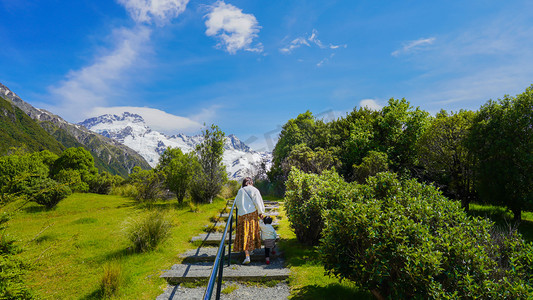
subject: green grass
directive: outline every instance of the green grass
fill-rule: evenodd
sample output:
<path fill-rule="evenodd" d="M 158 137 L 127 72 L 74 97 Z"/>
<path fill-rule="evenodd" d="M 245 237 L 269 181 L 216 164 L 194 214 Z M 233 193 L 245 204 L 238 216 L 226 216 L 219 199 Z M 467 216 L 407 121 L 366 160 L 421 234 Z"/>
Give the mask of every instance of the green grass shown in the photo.
<path fill-rule="evenodd" d="M 508 228 L 509 227 L 514 228 L 513 215 L 511 211 L 504 207 L 500 206 L 482 204 L 478 204 L 472 203 L 469 207 L 469 213 L 470 215 L 482 217 L 491 219 L 495 224 L 497 226 Z M 522 214 L 522 219 L 518 227 L 518 230 L 522 235 L 524 239 L 530 242 L 533 242 L 533 212 L 523 211 Z"/>
<path fill-rule="evenodd" d="M 374 299 L 374 297 L 367 291 L 360 289 L 353 283 L 345 280 L 341 281 L 335 277 L 331 277 L 325 274 L 325 270 L 319 260 L 314 247 L 306 246 L 299 243 L 296 238 L 294 232 L 290 229 L 283 207 L 279 210 L 281 217 L 279 227 L 277 231 L 281 238 L 279 245 L 283 250 L 285 257 L 287 266 L 291 271 L 291 275 L 289 279 L 289 283 L 291 290 L 291 294 L 290 299 Z"/>
<path fill-rule="evenodd" d="M 175 263 L 180 263 L 177 255 L 195 247 L 189 241 L 192 236 L 199 234 L 211 215 L 225 206 L 225 200 L 217 199 L 211 204 L 195 206 L 198 212 L 192 212 L 187 202 L 180 205 L 175 201 L 166 201 L 140 207 L 131 199 L 117 196 L 76 193 L 60 202 L 54 210 L 48 211 L 36 204 L 29 204 L 9 222 L 9 233 L 16 237 L 24 250 L 19 256 L 34 265 L 24 279 L 39 299 L 99 299 L 101 295 L 101 284 L 104 273 L 104 266 L 110 262 L 115 262 L 121 266 L 123 281 L 115 296 L 116 299 L 155 299 L 166 286 L 166 281 L 158 277 Z M 156 209 L 164 211 L 171 215 L 173 224 L 171 237 L 152 252 L 138 253 L 132 251 L 130 243 L 122 230 L 127 219 L 143 211 Z"/>

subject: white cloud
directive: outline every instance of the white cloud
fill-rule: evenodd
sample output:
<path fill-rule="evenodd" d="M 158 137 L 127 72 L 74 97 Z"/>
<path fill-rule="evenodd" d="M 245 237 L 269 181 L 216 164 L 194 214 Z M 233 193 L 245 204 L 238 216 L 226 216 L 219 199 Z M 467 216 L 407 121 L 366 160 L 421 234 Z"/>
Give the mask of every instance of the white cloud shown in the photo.
<path fill-rule="evenodd" d="M 96 107 L 92 109 L 89 115 L 94 117 L 106 114 L 113 114 L 120 115 L 124 112 L 129 112 L 142 116 L 148 126 L 152 129 L 166 134 L 189 133 L 195 133 L 203 127 L 204 125 L 190 118 L 170 114 L 161 110 L 147 107 L 115 106 L 117 107 Z"/>
<path fill-rule="evenodd" d="M 95 58 L 92 64 L 79 70 L 71 71 L 66 75 L 66 79 L 53 86 L 49 87 L 49 96 L 55 104 L 44 107 L 59 114 L 68 120 L 75 121 L 85 117 L 85 113 L 95 106 L 106 106 L 110 96 L 120 92 L 116 89 L 123 84 L 127 77 L 127 73 L 136 67 L 141 60 L 141 54 L 147 51 L 145 44 L 150 38 L 151 30 L 141 26 L 133 30 L 127 29 L 116 30 L 112 35 L 112 39 L 115 40 L 115 48 L 99 57 Z"/>
<path fill-rule="evenodd" d="M 168 22 L 179 15 L 185 10 L 189 0 L 116 0 L 124 6 L 132 18 L 139 23 L 150 23 L 154 21 L 159 24 L 163 24 Z"/>
<path fill-rule="evenodd" d="M 378 111 L 382 109 L 382 106 L 378 104 L 375 100 L 371 99 L 364 99 L 360 101 L 359 106 L 361 107 L 365 107 L 371 110 Z"/>
<path fill-rule="evenodd" d="M 219 0 L 214 5 L 210 7 L 210 11 L 206 16 L 205 24 L 207 28 L 206 35 L 216 37 L 219 41 L 216 47 L 224 48 L 229 54 L 234 54 L 239 50 L 243 50 L 255 52 L 263 52 L 263 45 L 259 43 L 252 47 L 253 38 L 257 38 L 261 27 L 253 14 L 243 14 L 242 10 L 232 5 Z"/>
<path fill-rule="evenodd" d="M 431 45 L 435 42 L 436 38 L 435 37 L 431 37 L 429 38 L 423 38 L 405 43 L 404 43 L 402 48 L 395 51 L 390 54 L 393 56 L 397 56 L 401 54 L 406 54 L 414 52 L 420 50 L 424 49 L 426 46 Z"/>
<path fill-rule="evenodd" d="M 339 45 L 327 44 L 329 45 L 324 45 L 321 40 L 318 39 L 318 31 L 315 29 L 313 29 L 311 35 L 308 37 L 298 37 L 292 40 L 288 45 L 284 47 L 279 49 L 279 51 L 285 54 L 291 54 L 293 50 L 294 50 L 302 46 L 312 47 L 312 43 L 322 49 L 332 49 L 345 48 L 348 46 L 345 44 Z"/>
<path fill-rule="evenodd" d="M 332 54 L 329 55 L 331 56 L 326 57 L 323 59 L 318 63 L 317 62 L 317 67 L 321 67 L 321 66 L 329 61 L 329 59 L 333 58 L 335 54 L 336 53 L 332 53 Z"/>
<path fill-rule="evenodd" d="M 299 48 L 300 46 L 304 45 L 309 47 L 310 46 L 306 39 L 302 37 L 301 37 L 294 39 L 290 44 L 285 47 L 280 49 L 280 52 L 284 53 L 289 54 L 295 49 Z"/>

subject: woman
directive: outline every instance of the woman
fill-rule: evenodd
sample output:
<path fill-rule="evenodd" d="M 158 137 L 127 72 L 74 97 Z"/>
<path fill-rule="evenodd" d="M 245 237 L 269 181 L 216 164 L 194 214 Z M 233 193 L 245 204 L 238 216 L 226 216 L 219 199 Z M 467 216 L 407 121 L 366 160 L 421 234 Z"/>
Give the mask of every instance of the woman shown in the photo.
<path fill-rule="evenodd" d="M 261 241 L 260 230 L 258 220 L 264 214 L 265 210 L 263 200 L 258 189 L 253 186 L 253 182 L 250 177 L 246 177 L 243 181 L 242 186 L 239 190 L 235 199 L 238 210 L 238 216 L 235 241 L 234 246 L 235 251 L 245 251 L 245 257 L 243 264 L 250 264 L 250 251 L 261 248 Z"/>

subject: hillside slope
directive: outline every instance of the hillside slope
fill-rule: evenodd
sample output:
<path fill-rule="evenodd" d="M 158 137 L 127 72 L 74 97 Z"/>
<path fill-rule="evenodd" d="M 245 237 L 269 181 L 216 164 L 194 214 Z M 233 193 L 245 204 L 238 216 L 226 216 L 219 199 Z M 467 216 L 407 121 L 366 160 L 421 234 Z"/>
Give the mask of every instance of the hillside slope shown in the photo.
<path fill-rule="evenodd" d="M 36 108 L 24 101 L 0 82 L 0 95 L 23 111 L 30 117 L 36 121 L 46 131 L 65 147 L 75 147 L 82 146 L 90 152 L 95 159 L 95 164 L 101 171 L 106 170 L 113 174 L 117 174 L 126 177 L 135 166 L 139 166 L 144 169 L 149 169 L 151 168 L 144 158 L 132 149 L 113 140 L 88 130 L 82 126 L 69 123 L 59 116 L 53 114 L 45 110 Z"/>
<path fill-rule="evenodd" d="M 0 96 L 0 155 L 5 155 L 11 147 L 22 147 L 32 152 L 37 151 L 48 150 L 54 153 L 59 154 L 66 148 L 46 131 L 36 122 L 28 116 L 20 109 L 9 102 Z"/>

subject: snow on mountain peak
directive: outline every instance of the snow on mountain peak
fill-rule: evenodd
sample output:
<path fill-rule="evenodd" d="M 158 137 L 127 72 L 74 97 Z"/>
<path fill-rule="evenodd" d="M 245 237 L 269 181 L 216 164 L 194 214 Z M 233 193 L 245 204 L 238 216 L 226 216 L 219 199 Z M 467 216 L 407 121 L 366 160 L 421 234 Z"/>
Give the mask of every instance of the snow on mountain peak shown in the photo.
<path fill-rule="evenodd" d="M 84 126 L 88 129 L 115 140 L 129 147 L 139 153 L 153 168 L 157 165 L 160 155 L 165 151 L 167 147 L 179 148 L 186 153 L 194 150 L 203 140 L 203 136 L 198 135 L 194 136 L 189 136 L 182 134 L 168 136 L 164 134 L 150 129 L 146 124 L 140 115 L 124 112 L 121 116 L 108 114 L 88 119 L 77 124 Z M 234 134 L 230 134 L 225 137 L 224 148 L 225 148 L 223 161 L 231 179 L 240 179 L 246 176 L 252 175 L 254 168 L 262 162 L 266 162 L 268 168 L 271 166 L 272 154 L 267 152 L 257 152 L 250 149 L 251 148 L 241 141 Z"/>

